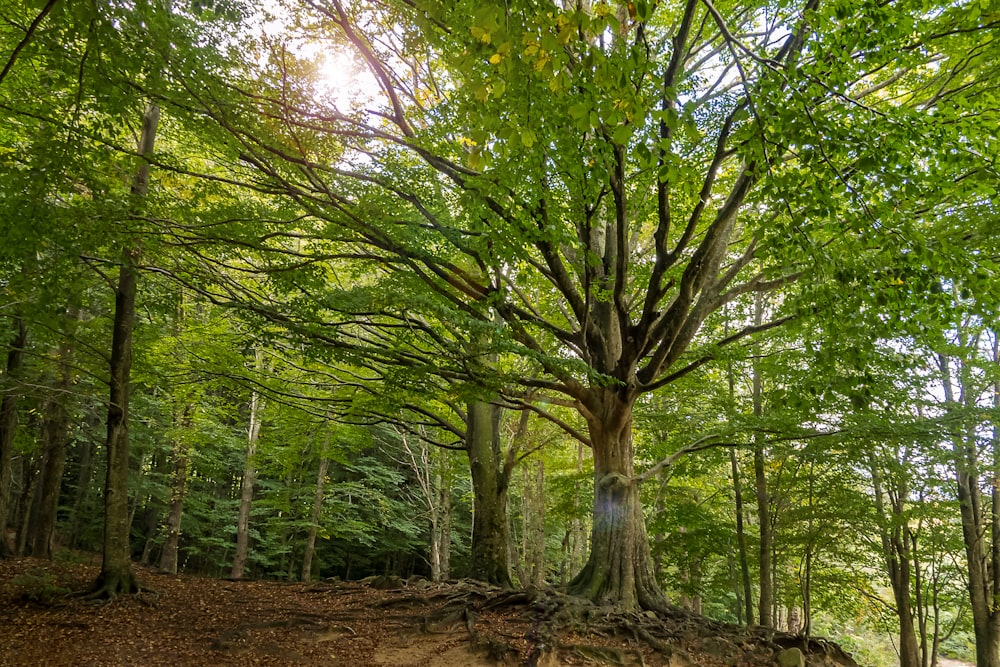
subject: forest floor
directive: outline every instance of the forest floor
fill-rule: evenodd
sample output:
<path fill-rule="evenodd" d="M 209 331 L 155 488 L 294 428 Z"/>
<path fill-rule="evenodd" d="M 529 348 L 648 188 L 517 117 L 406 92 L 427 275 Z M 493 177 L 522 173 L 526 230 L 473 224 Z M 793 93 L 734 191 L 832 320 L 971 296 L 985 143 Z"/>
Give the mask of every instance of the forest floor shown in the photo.
<path fill-rule="evenodd" d="M 86 590 L 100 570 L 95 564 L 19 559 L 0 560 L 0 666 L 235 665 L 347 665 L 351 667 L 482 667 L 498 665 L 633 665 L 643 667 L 774 667 L 779 653 L 796 648 L 804 652 L 807 666 L 855 666 L 854 661 L 831 643 L 771 632 L 750 631 L 681 612 L 666 614 L 615 612 L 554 591 L 512 592 L 467 581 L 436 584 L 422 579 L 406 582 L 388 576 L 364 582 L 287 583 L 271 581 L 233 581 L 160 573 L 150 568 L 135 567 L 146 592 L 100 604 L 69 593 Z"/>

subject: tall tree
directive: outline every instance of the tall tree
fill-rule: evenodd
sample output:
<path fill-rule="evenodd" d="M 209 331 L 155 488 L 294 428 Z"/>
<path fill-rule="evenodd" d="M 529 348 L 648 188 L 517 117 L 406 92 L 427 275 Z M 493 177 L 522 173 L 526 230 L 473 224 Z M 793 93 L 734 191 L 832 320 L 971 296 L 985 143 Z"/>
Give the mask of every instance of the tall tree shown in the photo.
<path fill-rule="evenodd" d="M 0 556 L 10 556 L 13 552 L 13 546 L 8 542 L 7 531 L 12 472 L 11 467 L 15 432 L 18 421 L 18 401 L 20 390 L 14 383 L 17 379 L 22 365 L 27 338 L 27 329 L 23 318 L 15 318 L 15 333 L 8 349 L 5 372 L 5 385 L 0 403 Z"/>
<path fill-rule="evenodd" d="M 229 577 L 235 579 L 243 578 L 249 551 L 249 539 L 250 535 L 249 524 L 256 479 L 256 454 L 261 428 L 265 399 L 255 387 L 251 393 L 248 417 L 247 442 L 243 473 L 241 480 L 236 535 L 236 548 Z M 255 360 L 254 367 L 257 373 L 263 372 L 265 364 L 263 350 L 258 347 L 255 351 Z"/>
<path fill-rule="evenodd" d="M 731 301 L 787 286 L 805 276 L 821 281 L 841 257 L 893 244 L 885 229 L 905 225 L 905 213 L 925 206 L 924 174 L 901 175 L 901 166 L 934 161 L 937 148 L 920 137 L 945 128 L 934 109 L 960 88 L 984 86 L 982 79 L 958 82 L 925 65 L 940 58 L 965 68 L 947 37 L 982 40 L 988 25 L 951 3 L 915 15 L 903 4 L 865 4 L 863 31 L 843 9 L 808 0 L 802 6 L 638 3 L 620 8 L 602 2 L 569 7 L 485 6 L 457 0 L 414 7 L 407 3 L 361 6 L 331 0 L 308 4 L 316 25 L 351 47 L 368 68 L 384 105 L 375 113 L 352 113 L 303 98 L 290 86 L 204 109 L 237 137 L 242 164 L 256 168 L 270 190 L 288 194 L 310 217 L 294 222 L 294 235 L 310 239 L 310 257 L 378 267 L 387 287 L 414 295 L 455 329 L 482 331 L 475 355 L 496 355 L 497 367 L 470 362 L 443 335 L 428 334 L 428 346 L 439 349 L 437 371 L 480 381 L 492 374 L 514 402 L 536 389 L 576 407 L 588 433 L 568 429 L 594 450 L 593 522 L 590 559 L 569 587 L 576 594 L 626 607 L 665 608 L 653 571 L 639 493 L 632 429 L 636 402 L 714 359 L 720 348 L 787 322 L 794 304 L 804 316 L 815 308 L 807 288 L 771 321 L 745 324 L 723 338 L 700 335 L 705 319 Z M 394 326 L 417 319 L 382 301 L 373 312 L 302 281 L 294 290 L 347 320 L 392 314 Z M 516 373 L 504 371 L 503 359 L 522 359 Z M 364 156 L 363 160 L 330 162 L 331 154 Z M 476 409 L 469 430 L 490 421 Z M 393 358 L 406 366 L 415 362 L 404 350 Z M 244 105 L 261 113 L 229 114 Z M 278 71 L 296 71 L 285 59 Z"/>
<path fill-rule="evenodd" d="M 107 470 L 105 482 L 105 503 L 104 540 L 102 566 L 92 594 L 112 597 L 120 593 L 128 594 L 138 591 L 138 586 L 131 565 L 130 528 L 128 504 L 129 454 L 129 423 L 130 374 L 132 362 L 132 336 L 135 318 L 135 304 L 141 247 L 135 239 L 123 245 L 115 296 L 114 326 L 110 360 L 110 396 L 107 421 Z M 158 105 L 150 104 L 145 111 L 137 150 L 140 161 L 132 185 L 133 206 L 138 207 L 148 191 L 150 166 L 160 113 Z"/>

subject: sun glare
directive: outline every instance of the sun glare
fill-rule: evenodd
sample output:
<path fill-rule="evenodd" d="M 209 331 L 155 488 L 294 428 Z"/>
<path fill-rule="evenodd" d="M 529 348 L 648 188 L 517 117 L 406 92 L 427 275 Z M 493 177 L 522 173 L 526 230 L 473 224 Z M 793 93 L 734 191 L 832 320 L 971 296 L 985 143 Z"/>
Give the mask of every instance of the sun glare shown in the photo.
<path fill-rule="evenodd" d="M 369 103 L 375 95 L 377 88 L 368 71 L 347 53 L 323 49 L 317 55 L 317 87 L 321 94 L 341 111 L 348 111 L 359 108 Z"/>

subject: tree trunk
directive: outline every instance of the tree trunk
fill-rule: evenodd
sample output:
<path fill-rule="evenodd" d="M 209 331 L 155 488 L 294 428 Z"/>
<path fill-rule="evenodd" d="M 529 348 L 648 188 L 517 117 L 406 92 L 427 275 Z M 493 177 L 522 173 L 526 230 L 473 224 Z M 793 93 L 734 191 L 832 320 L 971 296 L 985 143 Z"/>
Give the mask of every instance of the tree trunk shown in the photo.
<path fill-rule="evenodd" d="M 1000 491 L 997 487 L 1000 452 L 1000 438 L 995 427 L 991 444 L 993 460 L 989 482 L 991 490 L 989 507 L 983 507 L 983 495 L 980 489 L 981 466 L 974 427 L 968 426 L 964 437 L 956 437 L 954 444 L 955 473 L 966 558 L 967 587 L 970 599 L 976 648 L 976 667 L 1000 667 L 1000 577 L 993 576 L 1000 567 Z M 939 355 L 945 401 L 950 404 L 954 402 L 951 365 L 947 357 Z M 966 376 L 965 367 L 960 367 L 957 374 L 962 396 L 966 402 L 975 402 L 975 393 Z M 1000 382 L 994 388 L 994 406 L 1000 405 Z M 993 362 L 998 363 L 997 345 L 994 341 Z"/>
<path fill-rule="evenodd" d="M 623 609 L 667 610 L 666 598 L 655 580 L 649 543 L 637 485 L 634 479 L 632 439 L 632 408 L 636 395 L 632 391 L 609 388 L 591 389 L 586 414 L 594 459 L 594 505 L 590 556 L 582 571 L 570 582 L 569 591 L 598 603 L 611 604 Z"/>
<path fill-rule="evenodd" d="M 22 493 L 15 509 L 20 510 L 20 516 L 17 522 L 15 553 L 19 556 L 27 556 L 29 529 L 33 522 L 33 515 L 37 515 L 38 508 L 40 504 L 40 489 L 39 484 L 43 462 L 36 456 L 23 456 L 21 460 L 21 471 Z"/>
<path fill-rule="evenodd" d="M 541 587 L 545 582 L 545 514 L 544 481 L 544 462 L 539 459 L 536 463 L 535 480 L 535 487 L 532 494 L 531 534 L 533 535 L 531 561 L 531 582 L 534 587 Z"/>
<path fill-rule="evenodd" d="M 869 455 L 869 463 L 872 476 L 875 504 L 879 520 L 880 537 L 887 571 L 894 597 L 899 625 L 899 635 L 898 650 L 901 667 L 920 667 L 921 662 L 911 601 L 911 565 L 906 524 L 902 503 L 907 496 L 906 484 L 901 485 L 890 493 L 890 506 L 886 506 L 881 474 L 873 456 Z"/>
<path fill-rule="evenodd" d="M 130 533 L 128 505 L 129 450 L 128 425 L 129 377 L 132 357 L 131 346 L 137 278 L 136 264 L 139 252 L 137 246 L 123 251 L 116 298 L 111 364 L 111 393 L 107 424 L 107 465 L 105 483 L 105 514 L 102 570 L 94 586 L 95 593 L 112 597 L 120 593 L 125 594 L 136 592 L 138 588 L 131 568 Z"/>
<path fill-rule="evenodd" d="M 94 585 L 93 595 L 112 597 L 120 593 L 129 594 L 139 589 L 131 567 L 130 533 L 128 503 L 129 453 L 128 428 L 132 334 L 134 323 L 138 273 L 137 266 L 141 250 L 137 241 L 123 247 L 116 296 L 112 346 L 110 364 L 110 398 L 107 423 L 107 469 L 105 483 L 105 513 L 102 569 Z M 144 197 L 148 189 L 150 166 L 145 159 L 152 154 L 159 115 L 159 107 L 152 104 L 146 108 L 138 150 L 142 160 L 134 179 L 131 192 L 134 198 Z"/>
<path fill-rule="evenodd" d="M 304 552 L 301 576 L 302 581 L 310 581 L 316 539 L 322 513 L 324 494 L 323 487 L 329 464 L 329 460 L 326 455 L 325 446 L 321 456 L 317 478 L 309 530 Z"/>
<path fill-rule="evenodd" d="M 73 380 L 71 363 L 72 347 L 65 341 L 59 346 L 58 353 L 60 373 L 55 396 L 49 403 L 43 429 L 45 448 L 42 471 L 42 483 L 37 516 L 31 531 L 31 555 L 40 558 L 51 559 L 53 555 L 58 510 L 63 473 L 65 468 L 66 450 L 69 438 L 69 412 L 66 406 Z M 68 316 L 74 320 L 80 315 L 71 308 Z"/>
<path fill-rule="evenodd" d="M 178 571 L 179 559 L 178 555 L 184 500 L 186 492 L 190 454 L 190 446 L 180 434 L 190 426 L 190 413 L 193 407 L 186 403 L 175 418 L 175 434 L 171 453 L 172 463 L 170 492 L 165 531 L 165 536 L 158 565 L 161 571 L 175 575 Z"/>
<path fill-rule="evenodd" d="M 508 560 L 509 542 L 509 529 L 507 515 L 507 498 L 509 485 L 508 472 L 501 461 L 499 428 L 500 408 L 485 402 L 473 401 L 468 404 L 466 432 L 466 447 L 470 465 L 475 503 L 473 518 L 470 577 L 499 586 L 512 587 Z"/>
<path fill-rule="evenodd" d="M 735 498 L 736 532 L 740 570 L 741 574 L 743 605 L 743 612 L 748 626 L 754 625 L 752 591 L 747 551 L 745 530 L 744 526 L 742 486 L 738 462 L 735 450 L 731 448 L 729 452 L 733 486 Z"/>
<path fill-rule="evenodd" d="M 438 552 L 440 560 L 440 576 L 442 580 L 450 578 L 451 534 L 451 478 L 447 468 L 448 461 L 446 456 L 439 456 L 437 482 L 438 503 L 437 522 L 437 534 Z"/>
<path fill-rule="evenodd" d="M 19 390 L 14 384 L 20 373 L 27 341 L 27 329 L 23 318 L 15 318 L 16 331 L 8 352 L 5 376 L 6 380 L 0 405 L 0 557 L 13 555 L 14 549 L 8 538 L 7 530 L 10 508 L 11 480 L 13 476 L 12 462 L 13 458 L 13 440 L 17 426 Z"/>
<path fill-rule="evenodd" d="M 81 521 L 90 514 L 93 499 L 91 479 L 93 472 L 94 459 L 96 443 L 93 438 L 87 436 L 76 440 L 76 445 L 80 450 L 80 457 L 73 502 L 70 512 L 68 545 L 72 548 L 80 548 Z M 94 425 L 88 420 L 87 427 L 89 428 Z"/>
<path fill-rule="evenodd" d="M 255 463 L 254 459 L 261 426 L 260 420 L 264 402 L 257 391 L 253 391 L 251 396 L 249 416 L 248 443 L 244 469 L 241 485 L 241 490 L 237 529 L 237 538 L 236 551 L 229 578 L 238 579 L 243 577 L 249 549 L 249 518 L 253 496 L 255 480 Z M 263 357 L 262 352 L 259 348 L 256 352 L 256 369 L 261 370 L 263 366 Z"/>
<path fill-rule="evenodd" d="M 51 559 L 53 555 L 56 526 L 62 478 L 65 462 L 68 437 L 69 415 L 63 402 L 66 398 L 70 382 L 70 371 L 68 366 L 63 365 L 59 395 L 48 403 L 48 411 L 43 428 L 43 435 L 45 448 L 40 479 L 41 484 L 38 506 L 30 531 L 30 554 L 38 558 Z"/>
<path fill-rule="evenodd" d="M 770 508 L 770 500 L 767 488 L 766 463 L 766 453 L 763 445 L 758 443 L 754 447 L 754 461 L 755 487 L 760 535 L 759 546 L 759 563 L 760 583 L 758 603 L 758 620 L 760 625 L 766 627 L 774 627 L 774 597 L 771 554 L 772 550 L 773 529 Z M 752 387 L 753 412 L 755 417 L 759 419 L 762 415 L 762 379 L 759 367 L 755 360 L 753 368 Z M 754 321 L 756 327 L 761 325 L 763 313 L 762 297 L 758 293 L 755 297 L 755 308 Z M 759 436 L 754 437 L 759 440 Z"/>

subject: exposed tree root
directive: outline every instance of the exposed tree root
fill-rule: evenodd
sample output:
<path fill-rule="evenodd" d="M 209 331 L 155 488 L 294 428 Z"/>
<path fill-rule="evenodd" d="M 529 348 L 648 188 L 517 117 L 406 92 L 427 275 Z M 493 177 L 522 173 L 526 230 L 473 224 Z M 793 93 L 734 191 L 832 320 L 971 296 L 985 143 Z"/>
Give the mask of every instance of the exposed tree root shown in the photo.
<path fill-rule="evenodd" d="M 141 584 L 130 570 L 126 573 L 120 573 L 103 571 L 90 589 L 82 592 L 78 596 L 85 600 L 111 602 L 121 596 L 137 595 L 145 591 L 152 592 Z M 139 597 L 139 599 L 148 605 L 153 606 L 148 601 Z"/>
<path fill-rule="evenodd" d="M 604 606 L 551 589 L 514 592 L 485 586 L 465 585 L 448 595 L 445 603 L 430 612 L 411 617 L 411 622 L 427 633 L 444 634 L 458 632 L 464 626 L 473 649 L 487 652 L 493 659 L 510 662 L 515 655 L 521 665 L 551 664 L 551 660 L 574 656 L 606 664 L 625 665 L 645 665 L 652 655 L 661 656 L 654 663 L 698 664 L 696 656 L 711 656 L 714 664 L 771 664 L 777 653 L 794 645 L 805 653 L 822 656 L 822 664 L 856 667 L 856 663 L 836 645 L 775 631 L 752 630 L 710 620 L 672 607 L 664 613 L 649 611 L 624 611 Z M 500 613 L 521 632 L 495 633 L 487 637 L 476 625 L 479 615 Z M 566 635 L 581 637 L 604 637 L 615 646 L 566 641 Z M 414 596 L 405 596 L 405 600 L 412 602 Z"/>

